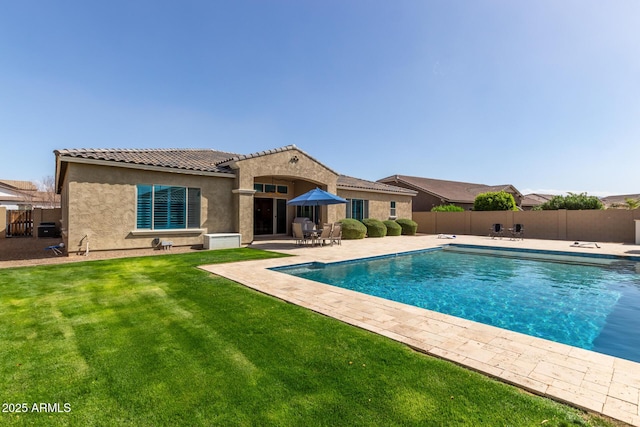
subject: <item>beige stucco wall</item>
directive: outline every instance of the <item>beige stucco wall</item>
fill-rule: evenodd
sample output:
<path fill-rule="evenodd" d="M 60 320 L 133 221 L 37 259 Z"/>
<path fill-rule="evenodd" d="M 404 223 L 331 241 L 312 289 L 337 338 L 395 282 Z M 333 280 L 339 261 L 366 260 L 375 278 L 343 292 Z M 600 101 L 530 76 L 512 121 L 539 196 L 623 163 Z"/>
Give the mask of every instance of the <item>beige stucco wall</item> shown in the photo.
<path fill-rule="evenodd" d="M 337 194 L 346 199 L 361 199 L 369 201 L 369 218 L 374 218 L 380 220 L 385 220 L 390 219 L 390 201 L 396 201 L 396 218 L 412 218 L 412 196 L 355 190 L 340 189 Z M 346 205 L 338 205 L 338 219 L 346 218 Z"/>
<path fill-rule="evenodd" d="M 2 206 L 0 206 L 0 239 L 6 238 L 6 217 L 7 219 L 6 211 L 6 207 Z"/>
<path fill-rule="evenodd" d="M 69 163 L 62 194 L 63 198 L 62 223 L 66 235 L 64 240 L 70 252 L 84 250 L 88 238 L 90 250 L 130 249 L 152 247 L 154 239 L 170 240 L 176 245 L 202 245 L 204 233 L 227 232 L 237 232 L 233 224 L 235 211 L 232 191 L 234 184 L 234 179 L 227 178 L 141 170 L 107 166 Z M 136 231 L 137 184 L 156 184 L 201 188 L 201 230 L 182 230 L 178 232 L 150 231 L 140 233 Z"/>
<path fill-rule="evenodd" d="M 336 190 L 337 174 L 297 149 L 283 151 L 237 161 L 230 166 L 238 171 L 234 191 L 238 205 L 236 224 L 242 236 L 242 243 L 249 243 L 253 241 L 254 211 L 254 182 L 264 182 L 264 177 L 275 177 L 280 180 L 293 183 L 292 190 L 288 195 L 289 200 L 317 186 L 335 194 Z M 321 216 L 329 222 L 337 221 L 336 207 L 331 206 L 323 209 Z M 296 208 L 288 208 L 288 216 L 293 216 Z"/>

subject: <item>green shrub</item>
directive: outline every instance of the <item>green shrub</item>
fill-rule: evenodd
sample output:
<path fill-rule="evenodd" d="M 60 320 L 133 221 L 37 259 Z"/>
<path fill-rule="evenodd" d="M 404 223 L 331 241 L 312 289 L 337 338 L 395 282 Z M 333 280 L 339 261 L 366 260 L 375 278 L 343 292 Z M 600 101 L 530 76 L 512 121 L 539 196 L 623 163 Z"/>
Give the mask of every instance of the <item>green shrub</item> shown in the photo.
<path fill-rule="evenodd" d="M 625 203 L 624 205 L 627 209 L 632 210 L 640 208 L 640 199 L 635 199 L 626 197 L 625 199 Z"/>
<path fill-rule="evenodd" d="M 387 236 L 397 236 L 401 235 L 402 231 L 402 228 L 396 221 L 392 220 L 385 220 L 383 222 L 387 229 Z"/>
<path fill-rule="evenodd" d="M 370 218 L 366 218 L 361 221 L 367 227 L 367 237 L 383 237 L 387 235 L 387 229 L 385 225 L 382 221 L 376 219 Z"/>
<path fill-rule="evenodd" d="M 402 235 L 415 235 L 417 231 L 418 224 L 414 221 L 410 219 L 402 219 L 402 218 L 396 220 L 397 224 L 401 226 L 402 230 Z"/>
<path fill-rule="evenodd" d="M 431 210 L 431 212 L 463 212 L 466 210 L 465 209 L 459 206 L 451 204 L 447 204 L 449 205 L 444 205 L 434 206 Z"/>
<path fill-rule="evenodd" d="M 342 239 L 348 240 L 353 239 L 363 239 L 367 232 L 367 227 L 363 223 L 359 221 L 354 219 L 347 218 L 339 221 L 342 225 Z"/>
<path fill-rule="evenodd" d="M 498 192 L 488 192 L 480 194 L 475 198 L 473 210 L 477 211 L 499 211 L 516 210 L 518 209 L 513 195 L 504 191 L 500 191 Z"/>
<path fill-rule="evenodd" d="M 556 210 L 560 209 L 575 210 L 591 210 L 604 209 L 604 205 L 598 197 L 594 196 L 589 196 L 585 193 L 576 194 L 574 193 L 568 193 L 568 195 L 564 196 L 559 195 L 552 198 L 552 199 L 538 207 L 541 210 Z"/>

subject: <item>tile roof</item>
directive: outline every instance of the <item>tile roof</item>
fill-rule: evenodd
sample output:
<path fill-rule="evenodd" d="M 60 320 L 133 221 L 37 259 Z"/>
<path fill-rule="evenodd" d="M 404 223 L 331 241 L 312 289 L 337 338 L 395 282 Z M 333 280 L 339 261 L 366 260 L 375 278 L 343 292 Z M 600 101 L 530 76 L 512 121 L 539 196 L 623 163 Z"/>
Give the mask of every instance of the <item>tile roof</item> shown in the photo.
<path fill-rule="evenodd" d="M 640 194 L 629 194 L 627 195 L 612 195 L 601 198 L 601 201 L 608 207 L 626 206 L 626 199 L 640 200 Z"/>
<path fill-rule="evenodd" d="M 537 206 L 547 202 L 552 199 L 554 195 L 534 193 L 524 195 L 521 204 L 523 206 Z"/>
<path fill-rule="evenodd" d="M 473 203 L 477 195 L 485 192 L 506 190 L 508 192 L 519 191 L 509 184 L 488 186 L 490 185 L 436 179 L 410 176 L 400 175 L 394 175 L 377 181 L 389 184 L 398 183 L 402 183 L 411 187 L 419 191 L 430 193 L 443 199 L 449 202 L 466 203 Z"/>
<path fill-rule="evenodd" d="M 60 197 L 47 192 L 31 190 L 24 190 L 22 191 L 17 191 L 13 194 L 4 194 L 0 193 L 0 206 L 9 204 L 12 205 L 29 205 L 37 207 L 60 207 Z"/>
<path fill-rule="evenodd" d="M 236 161 L 254 158 L 260 157 L 271 154 L 288 151 L 298 148 L 294 145 L 288 145 L 286 146 L 277 148 L 258 152 L 249 154 L 233 154 L 228 158 L 220 162 L 220 164 Z"/>
<path fill-rule="evenodd" d="M 294 145 L 289 145 L 282 147 L 250 154 L 239 154 L 207 149 L 83 149 L 64 149 L 54 151 L 62 158 L 74 158 L 79 159 L 107 161 L 135 165 L 162 167 L 183 170 L 225 173 L 234 174 L 230 166 L 232 162 L 255 158 L 285 151 L 297 150 L 320 164 L 323 164 Z M 356 178 L 338 174 L 326 166 L 325 167 L 338 175 L 338 187 L 346 189 L 357 189 L 371 191 L 396 193 L 400 194 L 415 195 L 414 191 L 381 183 Z"/>
<path fill-rule="evenodd" d="M 415 196 L 418 192 L 400 187 L 390 185 L 378 182 L 374 182 L 344 175 L 338 175 L 337 187 L 341 189 L 368 190 L 372 190 L 382 192 L 397 193 Z"/>
<path fill-rule="evenodd" d="M 209 149 L 83 149 L 67 149 L 55 151 L 63 157 L 88 159 L 119 162 L 123 163 L 171 168 L 198 171 L 232 173 L 229 164 L 233 162 L 291 150 L 299 150 L 294 144 L 282 147 L 249 154 L 232 153 Z"/>
<path fill-rule="evenodd" d="M 208 149 L 83 149 L 62 149 L 55 152 L 64 158 L 77 158 L 93 160 L 99 160 L 130 164 L 163 167 L 185 170 L 209 172 L 234 173 L 227 167 L 219 164 L 237 155 L 236 154 Z"/>
<path fill-rule="evenodd" d="M 161 167 L 184 170 L 233 174 L 230 164 L 237 161 L 251 159 L 292 150 L 299 151 L 315 161 L 322 164 L 294 145 L 281 147 L 250 154 L 239 154 L 207 149 L 181 149 L 177 148 L 157 149 L 124 149 L 120 148 L 104 149 L 84 148 L 59 150 L 55 151 L 61 158 L 72 159 L 98 160 L 137 165 Z M 407 189 L 339 174 L 334 172 L 338 177 L 338 187 L 343 188 L 388 192 L 412 195 L 417 193 Z"/>
<path fill-rule="evenodd" d="M 9 180 L 3 179 L 0 180 L 0 184 L 4 184 L 5 186 L 10 187 L 17 190 L 26 191 L 37 191 L 37 186 L 33 182 L 29 181 L 13 180 Z"/>

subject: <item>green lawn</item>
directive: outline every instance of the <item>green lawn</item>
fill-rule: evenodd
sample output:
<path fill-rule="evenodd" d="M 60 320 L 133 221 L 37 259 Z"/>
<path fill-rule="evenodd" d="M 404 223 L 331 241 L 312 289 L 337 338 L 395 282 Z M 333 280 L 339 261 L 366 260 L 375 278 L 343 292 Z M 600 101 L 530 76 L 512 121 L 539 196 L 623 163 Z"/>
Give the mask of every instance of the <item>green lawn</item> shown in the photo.
<path fill-rule="evenodd" d="M 271 257 L 280 255 L 248 249 L 240 249 L 0 270 L 0 399 L 6 412 L 25 402 L 30 413 L 0 412 L 0 425 L 281 425 L 285 426 L 334 425 L 518 426 L 607 425 L 604 421 L 559 404 L 531 395 L 443 361 L 419 354 L 398 343 L 248 289 L 195 268 L 202 264 Z M 60 412 L 31 412 L 34 403 L 58 404 Z"/>

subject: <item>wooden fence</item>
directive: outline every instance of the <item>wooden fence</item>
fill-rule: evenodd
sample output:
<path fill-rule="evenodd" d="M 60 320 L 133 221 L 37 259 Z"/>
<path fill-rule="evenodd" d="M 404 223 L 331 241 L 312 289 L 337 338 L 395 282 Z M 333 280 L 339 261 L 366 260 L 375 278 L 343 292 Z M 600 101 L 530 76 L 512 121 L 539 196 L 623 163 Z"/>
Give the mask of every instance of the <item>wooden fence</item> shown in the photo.
<path fill-rule="evenodd" d="M 7 215 L 6 222 L 6 237 L 33 237 L 33 210 L 7 210 L 6 215 Z"/>

